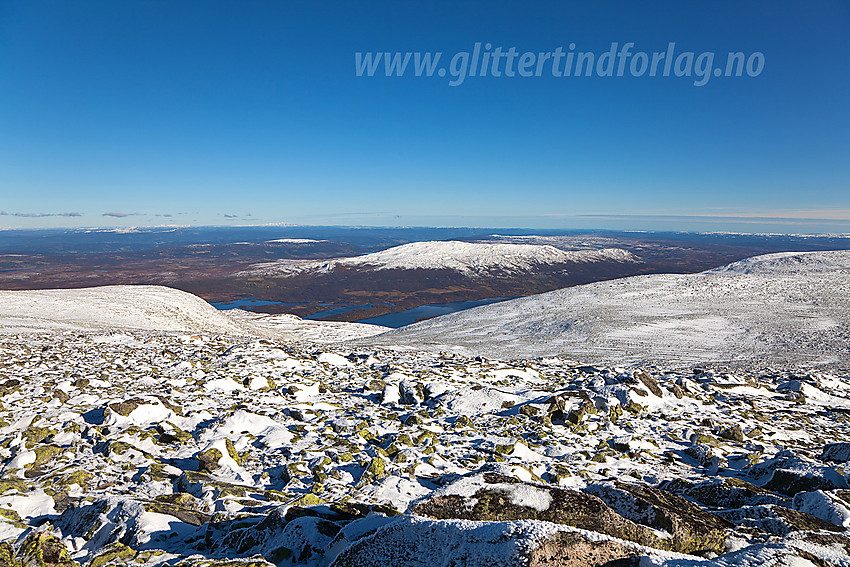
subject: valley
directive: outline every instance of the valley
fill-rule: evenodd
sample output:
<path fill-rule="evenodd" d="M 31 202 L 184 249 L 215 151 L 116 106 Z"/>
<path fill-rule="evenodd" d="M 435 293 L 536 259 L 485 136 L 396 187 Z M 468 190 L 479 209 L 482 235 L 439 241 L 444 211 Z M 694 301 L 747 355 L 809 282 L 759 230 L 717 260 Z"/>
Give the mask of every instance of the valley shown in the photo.
<path fill-rule="evenodd" d="M 526 296 L 582 284 L 641 274 L 698 272 L 762 253 L 850 248 L 850 239 L 831 236 L 801 236 L 675 233 L 557 232 L 497 231 L 477 229 L 348 229 L 332 227 L 254 227 L 241 229 L 151 229 L 134 232 L 0 232 L 0 289 L 12 290 L 90 287 L 104 285 L 164 285 L 193 293 L 212 303 L 245 302 L 250 311 L 272 314 L 289 313 L 305 317 L 330 309 L 338 309 L 328 320 L 361 321 L 428 305 Z M 389 258 L 387 250 L 402 250 L 408 258 L 422 257 L 422 252 L 403 246 L 429 239 L 444 239 L 487 246 L 512 245 L 526 248 L 525 262 L 510 269 L 465 270 L 459 249 L 442 249 L 425 264 Z M 634 261 L 574 262 L 569 255 L 609 249 L 624 250 Z M 379 270 L 362 261 L 365 254 L 383 252 L 385 265 Z M 303 268 L 332 264 L 333 271 Z M 489 261 L 505 261 L 497 256 Z"/>

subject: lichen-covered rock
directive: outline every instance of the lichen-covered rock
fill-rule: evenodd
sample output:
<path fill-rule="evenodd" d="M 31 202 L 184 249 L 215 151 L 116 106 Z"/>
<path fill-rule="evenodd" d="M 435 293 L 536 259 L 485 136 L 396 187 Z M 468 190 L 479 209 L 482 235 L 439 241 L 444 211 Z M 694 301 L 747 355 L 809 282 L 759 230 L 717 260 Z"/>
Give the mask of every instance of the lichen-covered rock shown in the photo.
<path fill-rule="evenodd" d="M 17 558 L 22 567 L 77 567 L 78 563 L 72 560 L 65 545 L 56 535 L 43 531 L 29 533 L 18 551 Z"/>
<path fill-rule="evenodd" d="M 141 398 L 132 398 L 124 401 L 108 404 L 109 409 L 124 417 L 129 416 L 132 411 L 142 405 L 149 403 L 149 402 Z"/>
<path fill-rule="evenodd" d="M 203 498 L 206 493 L 211 493 L 217 498 L 228 496 L 244 497 L 250 487 L 235 484 L 217 480 L 207 474 L 201 472 L 185 471 L 175 479 L 174 486 L 177 491 L 187 493 L 198 498 Z"/>
<path fill-rule="evenodd" d="M 296 506 L 276 508 L 264 518 L 249 518 L 246 526 L 237 522 L 230 522 L 219 536 L 206 539 L 211 550 L 224 549 L 230 557 L 251 556 L 258 555 L 276 564 L 288 559 L 297 562 L 321 559 L 330 543 L 340 530 L 340 526 L 329 519 L 336 513 L 321 513 L 305 508 Z"/>
<path fill-rule="evenodd" d="M 31 425 L 22 432 L 22 437 L 27 443 L 31 447 L 36 444 L 42 442 L 57 434 L 57 430 L 47 427 L 42 427 Z"/>
<path fill-rule="evenodd" d="M 730 509 L 718 511 L 718 515 L 736 524 L 757 529 L 763 532 L 779 536 L 784 536 L 795 531 L 822 531 L 843 532 L 844 528 L 840 527 L 809 514 L 781 506 L 775 505 L 765 505 L 763 506 L 750 506 L 737 509 Z"/>
<path fill-rule="evenodd" d="M 722 461 L 720 457 L 715 455 L 710 445 L 696 442 L 686 448 L 683 452 L 687 455 L 693 458 L 701 465 L 708 468 L 717 468 L 721 465 Z"/>
<path fill-rule="evenodd" d="M 636 565 L 639 557 L 649 554 L 649 550 L 601 536 L 593 538 L 565 526 L 527 521 L 473 522 L 454 520 L 438 520 L 401 516 L 383 522 L 373 534 L 362 537 L 340 553 L 330 567 L 430 567 L 436 565 L 468 566 L 479 565 L 530 567 L 591 567 Z"/>
<path fill-rule="evenodd" d="M 199 452 L 196 457 L 198 464 L 199 470 L 205 472 L 211 472 L 221 467 L 220 466 L 219 462 L 223 456 L 222 452 L 216 448 L 212 447 Z"/>
<path fill-rule="evenodd" d="M 159 435 L 157 442 L 165 444 L 177 443 L 183 445 L 193 440 L 193 436 L 189 433 L 168 422 L 157 424 L 156 429 Z"/>
<path fill-rule="evenodd" d="M 5 541 L 0 543 L 0 565 L 7 567 L 20 567 L 20 562 L 15 557 L 14 547 L 12 546 L 11 542 Z"/>
<path fill-rule="evenodd" d="M 656 380 L 648 373 L 642 369 L 637 371 L 632 375 L 641 383 L 654 395 L 658 397 L 663 397 L 663 391 Z"/>
<path fill-rule="evenodd" d="M 744 433 L 742 428 L 740 424 L 736 424 L 724 429 L 720 432 L 719 436 L 724 439 L 736 442 L 744 442 Z"/>
<path fill-rule="evenodd" d="M 587 535 L 575 532 L 560 532 L 536 543 L 536 547 L 530 550 L 527 563 L 528 567 L 637 567 L 640 563 L 640 557 L 644 554 L 641 550 L 618 541 L 610 540 L 599 541 L 591 539 Z"/>
<path fill-rule="evenodd" d="M 175 494 L 160 495 L 155 497 L 153 501 L 144 503 L 143 505 L 146 511 L 168 515 L 172 516 L 188 524 L 197 526 L 201 525 L 209 520 L 210 515 L 199 510 L 200 502 L 195 498 L 189 494 L 183 493 L 173 493 Z"/>
<path fill-rule="evenodd" d="M 685 553 L 711 551 L 719 553 L 725 550 L 726 530 L 732 526 L 729 522 L 702 509 L 678 495 L 649 486 L 615 481 L 616 482 L 591 484 L 584 490 L 600 498 L 612 509 L 627 519 L 639 524 L 670 534 L 662 548 Z"/>
<path fill-rule="evenodd" d="M 690 499 L 713 508 L 737 508 L 747 506 L 787 503 L 786 499 L 752 483 L 732 477 L 712 479 L 697 483 L 693 483 L 680 479 L 666 481 L 659 484 L 658 488 Z"/>
<path fill-rule="evenodd" d="M 88 563 L 87 567 L 104 567 L 108 565 L 125 565 L 133 562 L 132 560 L 136 557 L 137 551 L 127 546 L 120 543 L 114 543 L 106 547 L 100 552 Z"/>
<path fill-rule="evenodd" d="M 846 528 L 850 527 L 850 505 L 843 499 L 835 493 L 829 493 L 821 491 L 814 491 L 816 492 L 799 493 L 795 496 L 792 502 L 792 506 L 795 510 L 809 514 L 835 525 Z"/>
<path fill-rule="evenodd" d="M 723 529 L 731 524 L 713 516 L 710 522 L 704 517 L 706 513 L 674 495 L 669 495 L 677 504 L 686 503 L 682 513 L 660 512 L 654 527 L 641 525 L 619 514 L 598 497 L 588 493 L 523 482 L 511 477 L 495 473 L 485 474 L 459 481 L 456 491 L 451 485 L 435 496 L 414 505 L 410 510 L 414 514 L 440 519 L 460 519 L 484 521 L 540 520 L 596 532 L 658 549 L 686 552 L 723 549 L 725 537 Z M 657 526 L 669 527 L 674 537 L 665 539 L 657 536 L 654 530 Z M 651 495 L 652 500 L 660 509 L 663 504 L 660 497 Z M 469 496 L 462 495 L 470 492 L 476 481 L 481 486 Z"/>
<path fill-rule="evenodd" d="M 387 462 L 380 457 L 373 457 L 370 461 L 360 478 L 358 485 L 364 485 L 384 477 L 386 474 L 386 470 Z"/>

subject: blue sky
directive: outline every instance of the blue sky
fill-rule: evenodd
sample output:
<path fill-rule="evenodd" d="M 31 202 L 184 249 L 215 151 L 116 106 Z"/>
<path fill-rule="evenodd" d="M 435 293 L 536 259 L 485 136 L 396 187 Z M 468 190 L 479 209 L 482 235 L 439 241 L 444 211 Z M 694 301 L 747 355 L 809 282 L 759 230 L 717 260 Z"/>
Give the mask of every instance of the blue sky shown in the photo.
<path fill-rule="evenodd" d="M 516 226 L 557 228 L 722 229 L 789 231 L 850 231 L 850 6 L 846 1 L 800 2 L 326 2 L 34 1 L 0 3 L 0 228 L 64 226 L 230 225 L 274 223 L 356 225 Z M 728 52 L 762 53 L 764 66 L 756 76 L 711 77 L 704 86 L 694 86 L 694 77 L 596 76 L 469 77 L 456 87 L 445 77 L 355 76 L 355 52 L 442 52 L 445 64 L 456 52 L 472 52 L 475 42 L 536 53 L 574 48 L 600 56 L 614 44 L 634 43 L 633 51 L 662 52 L 674 41 L 676 52 L 715 52 L 715 64 L 724 63 Z"/>

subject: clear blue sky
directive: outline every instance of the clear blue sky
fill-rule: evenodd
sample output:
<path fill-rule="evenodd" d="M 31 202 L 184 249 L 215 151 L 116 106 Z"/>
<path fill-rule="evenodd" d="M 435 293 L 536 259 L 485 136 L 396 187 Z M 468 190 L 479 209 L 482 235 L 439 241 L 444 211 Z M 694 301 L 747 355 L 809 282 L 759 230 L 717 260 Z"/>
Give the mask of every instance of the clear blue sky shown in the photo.
<path fill-rule="evenodd" d="M 812 2 L 396 2 L 361 2 L 0 1 L 0 228 L 62 226 L 229 225 L 283 222 L 307 224 L 662 228 L 701 229 L 701 217 L 767 217 L 833 219 L 802 224 L 829 229 L 850 221 L 850 4 L 843 0 Z M 764 67 L 757 76 L 715 77 L 696 87 L 694 77 L 630 76 L 627 58 L 625 77 L 473 76 L 454 87 L 447 77 L 356 77 L 355 52 L 442 52 L 445 65 L 456 52 L 472 51 L 476 42 L 537 53 L 569 48 L 601 55 L 615 43 L 634 42 L 633 52 L 663 52 L 672 41 L 677 52 L 715 52 L 715 65 L 724 65 L 727 52 L 763 53 Z M 781 221 L 793 233 L 798 221 Z"/>

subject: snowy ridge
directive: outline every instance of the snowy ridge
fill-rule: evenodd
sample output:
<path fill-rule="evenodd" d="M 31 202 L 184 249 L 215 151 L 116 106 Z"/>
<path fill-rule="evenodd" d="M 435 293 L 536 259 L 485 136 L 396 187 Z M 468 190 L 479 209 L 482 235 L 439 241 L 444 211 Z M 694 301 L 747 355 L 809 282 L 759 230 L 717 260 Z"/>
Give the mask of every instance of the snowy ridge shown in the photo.
<path fill-rule="evenodd" d="M 377 270 L 400 269 L 445 269 L 454 270 L 466 275 L 488 274 L 492 272 L 512 273 L 529 271 L 540 265 L 579 264 L 602 262 L 635 263 L 641 260 L 624 249 L 610 248 L 595 250 L 565 251 L 550 245 L 494 243 L 474 243 L 458 241 L 427 241 L 411 243 L 364 255 L 318 262 L 314 261 L 289 261 L 258 264 L 242 274 L 289 275 L 311 271 L 333 271 L 336 267 L 363 268 Z"/>
<path fill-rule="evenodd" d="M 256 328 L 268 331 L 272 334 L 278 334 L 287 335 L 294 340 L 310 343 L 332 343 L 369 337 L 388 331 L 391 328 L 371 324 L 329 321 L 318 321 L 306 320 L 292 314 L 280 314 L 274 315 L 255 313 L 238 309 L 233 309 L 226 312 L 228 317 L 240 322 L 245 322 Z"/>
<path fill-rule="evenodd" d="M 327 343 L 366 337 L 386 331 L 386 327 L 362 324 L 303 320 L 293 315 L 264 315 L 235 310 L 221 312 L 193 294 L 162 286 L 122 286 L 118 285 L 79 289 L 0 291 L 0 331 L 7 333 L 64 329 L 85 330 L 98 329 L 123 330 L 174 331 L 225 334 L 298 340 L 305 342 Z"/>
<path fill-rule="evenodd" d="M 753 258 L 699 274 L 638 276 L 580 286 L 484 306 L 418 323 L 373 339 L 380 345 L 437 348 L 504 358 L 530 358 L 542 356 L 564 356 L 582 360 L 621 364 L 642 362 L 686 364 L 704 361 L 745 362 L 759 360 L 779 363 L 850 364 L 850 298 L 845 290 L 850 286 L 850 251 L 774 254 Z"/>
<path fill-rule="evenodd" d="M 246 334 L 247 329 L 229 318 L 195 295 L 163 286 L 147 286 L 119 285 L 77 289 L 29 290 L 23 291 L 0 291 L 0 326 L 5 332 L 38 329 L 66 329 L 111 328 L 168 331 L 187 331 Z"/>
<path fill-rule="evenodd" d="M 752 257 L 711 270 L 708 272 L 731 272 L 745 274 L 807 274 L 811 275 L 823 272 L 844 272 L 850 276 L 850 256 L 847 251 L 826 251 L 814 253 L 800 253 L 796 252 L 776 253 Z"/>

